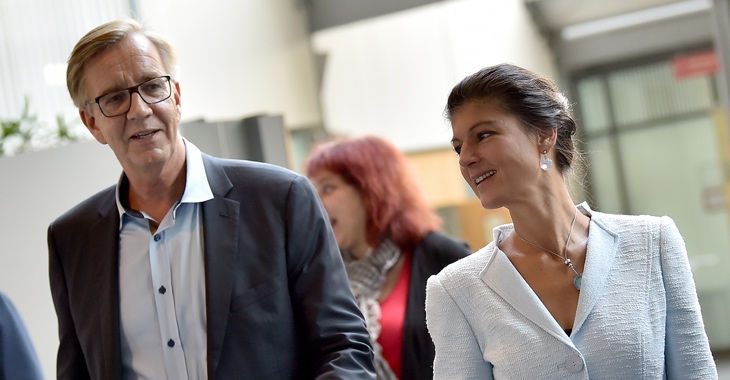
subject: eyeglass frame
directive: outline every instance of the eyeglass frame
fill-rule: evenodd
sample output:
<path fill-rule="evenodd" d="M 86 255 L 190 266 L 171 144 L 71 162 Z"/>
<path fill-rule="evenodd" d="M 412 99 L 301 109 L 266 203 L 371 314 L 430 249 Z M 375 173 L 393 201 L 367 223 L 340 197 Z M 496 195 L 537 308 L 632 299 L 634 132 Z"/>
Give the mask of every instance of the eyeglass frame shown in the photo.
<path fill-rule="evenodd" d="M 162 102 L 168 99 L 172 96 L 172 79 L 171 75 L 167 74 L 152 78 L 145 81 L 134 86 L 124 89 L 117 90 L 106 93 L 99 96 L 94 99 L 94 103 L 98 105 L 101 112 L 104 116 L 110 118 L 120 116 L 126 114 L 131 108 L 132 101 L 131 100 L 133 93 L 137 93 L 142 100 L 148 105 L 155 104 Z M 129 102 L 127 110 L 121 113 L 112 116 L 108 116 L 104 111 L 99 102 L 100 99 L 110 94 L 117 93 L 115 92 L 127 91 L 129 94 Z M 161 78 L 166 78 L 168 86 L 169 92 L 168 96 L 163 99 L 159 100 L 155 102 L 148 102 L 145 98 L 139 91 L 139 87 L 152 81 L 156 80 Z M 87 104 L 91 103 L 88 100 L 86 103 Z"/>

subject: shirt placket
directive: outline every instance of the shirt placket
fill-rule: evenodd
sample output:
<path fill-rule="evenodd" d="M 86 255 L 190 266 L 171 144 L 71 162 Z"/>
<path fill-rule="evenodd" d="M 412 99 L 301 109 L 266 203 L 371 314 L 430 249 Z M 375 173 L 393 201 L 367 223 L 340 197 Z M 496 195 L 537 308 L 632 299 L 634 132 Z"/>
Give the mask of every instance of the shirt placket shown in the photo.
<path fill-rule="evenodd" d="M 175 301 L 170 254 L 166 240 L 166 229 L 159 229 L 152 237 L 150 241 L 150 261 L 152 278 L 155 294 L 155 302 L 162 341 L 163 355 L 168 378 L 173 379 L 188 379 L 184 356 L 175 309 Z"/>

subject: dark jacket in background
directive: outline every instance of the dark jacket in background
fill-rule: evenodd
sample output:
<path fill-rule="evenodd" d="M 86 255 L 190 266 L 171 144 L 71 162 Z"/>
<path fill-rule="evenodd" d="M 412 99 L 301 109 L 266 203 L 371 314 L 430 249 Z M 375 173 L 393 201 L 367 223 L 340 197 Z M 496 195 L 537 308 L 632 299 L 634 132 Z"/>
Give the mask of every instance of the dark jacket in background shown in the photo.
<path fill-rule="evenodd" d="M 427 279 L 441 271 L 444 267 L 461 258 L 468 256 L 472 251 L 466 243 L 441 232 L 432 232 L 426 236 L 412 252 L 411 273 L 403 331 L 402 366 L 402 380 L 426 380 L 434 378 L 432 365 L 435 355 L 435 348 L 427 329 L 425 309 L 425 292 Z"/>

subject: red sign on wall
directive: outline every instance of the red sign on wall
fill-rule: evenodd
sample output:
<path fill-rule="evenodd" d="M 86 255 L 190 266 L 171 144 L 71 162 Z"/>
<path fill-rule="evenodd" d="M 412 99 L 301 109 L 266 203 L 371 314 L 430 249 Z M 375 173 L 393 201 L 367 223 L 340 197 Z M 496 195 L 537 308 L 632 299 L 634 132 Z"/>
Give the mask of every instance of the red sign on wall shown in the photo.
<path fill-rule="evenodd" d="M 702 75 L 714 75 L 717 71 L 719 67 L 719 60 L 715 51 L 714 50 L 710 50 L 679 56 L 674 58 L 671 63 L 674 76 L 677 79 L 685 79 Z"/>

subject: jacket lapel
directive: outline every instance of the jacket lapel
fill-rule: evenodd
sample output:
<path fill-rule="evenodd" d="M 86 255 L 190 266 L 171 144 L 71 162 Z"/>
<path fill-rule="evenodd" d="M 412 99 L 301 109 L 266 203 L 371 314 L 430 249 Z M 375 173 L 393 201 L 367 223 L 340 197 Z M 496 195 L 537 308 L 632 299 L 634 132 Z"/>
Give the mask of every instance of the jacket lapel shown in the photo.
<path fill-rule="evenodd" d="M 100 204 L 99 213 L 100 220 L 92 226 L 88 232 L 87 253 L 95 256 L 94 260 L 86 260 L 89 266 L 87 271 L 80 272 L 89 274 L 88 283 L 96 295 L 94 301 L 90 304 L 96 310 L 85 314 L 94 316 L 99 319 L 91 324 L 99 329 L 96 333 L 101 343 L 102 350 L 101 355 L 103 360 L 99 364 L 103 367 L 98 369 L 107 379 L 117 379 L 121 377 L 120 324 L 119 295 L 119 215 L 116 207 L 114 190 L 112 189 L 110 198 Z"/>
<path fill-rule="evenodd" d="M 206 172 L 214 198 L 202 204 L 204 236 L 204 253 L 206 282 L 208 374 L 209 378 L 213 379 L 222 350 L 230 306 L 236 256 L 238 249 L 238 235 L 240 219 L 238 202 L 224 197 L 233 186 L 223 169 L 213 163 L 209 156 L 203 155 Z"/>
<path fill-rule="evenodd" d="M 608 229 L 595 215 L 591 215 L 589 208 L 585 211 L 591 218 L 587 250 L 580 295 L 573 329 L 578 330 L 583 324 L 601 296 L 605 287 L 610 270 L 619 245 L 619 239 L 618 235 Z"/>
<path fill-rule="evenodd" d="M 501 234 L 509 234 L 510 230 L 507 226 L 499 230 L 495 230 L 491 256 L 480 276 L 483 282 L 525 317 L 552 335 L 568 344 L 572 343 L 538 297 L 514 267 L 505 254 L 498 249 L 497 244 L 502 238 Z M 618 235 L 608 229 L 585 203 L 578 206 L 581 212 L 591 217 L 587 251 L 583 274 L 583 279 L 573 328 L 574 332 L 581 327 L 601 296 L 607 280 L 608 274 L 619 245 Z"/>
<path fill-rule="evenodd" d="M 492 257 L 481 274 L 482 281 L 526 318 L 555 337 L 570 343 L 562 329 L 537 296 L 514 267 L 505 254 L 499 250 L 495 243 Z"/>

